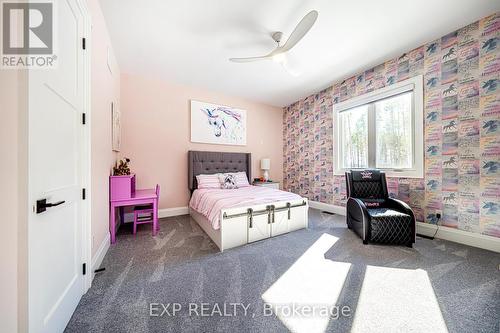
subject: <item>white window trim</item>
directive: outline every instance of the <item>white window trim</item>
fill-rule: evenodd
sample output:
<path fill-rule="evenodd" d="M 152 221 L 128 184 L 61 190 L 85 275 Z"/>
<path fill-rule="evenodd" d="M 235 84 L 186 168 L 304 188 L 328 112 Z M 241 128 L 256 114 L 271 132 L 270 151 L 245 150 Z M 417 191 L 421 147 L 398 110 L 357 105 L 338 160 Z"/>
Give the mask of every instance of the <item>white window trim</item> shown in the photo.
<path fill-rule="evenodd" d="M 335 147 L 334 154 L 339 154 L 343 151 L 340 144 L 339 113 L 345 110 L 349 109 L 406 92 L 413 91 L 413 129 L 414 133 L 413 154 L 413 168 L 409 169 L 381 169 L 390 177 L 423 178 L 424 174 L 424 132 L 423 105 L 424 101 L 423 94 L 423 76 L 419 75 L 411 78 L 366 94 L 352 98 L 344 102 L 338 103 L 333 105 L 334 131 L 334 143 Z M 342 175 L 351 169 L 342 168 L 340 164 L 341 162 L 337 155 L 334 155 L 334 175 Z M 373 138 L 369 138 L 369 142 L 374 142 Z M 368 162 L 373 164 L 373 160 Z"/>

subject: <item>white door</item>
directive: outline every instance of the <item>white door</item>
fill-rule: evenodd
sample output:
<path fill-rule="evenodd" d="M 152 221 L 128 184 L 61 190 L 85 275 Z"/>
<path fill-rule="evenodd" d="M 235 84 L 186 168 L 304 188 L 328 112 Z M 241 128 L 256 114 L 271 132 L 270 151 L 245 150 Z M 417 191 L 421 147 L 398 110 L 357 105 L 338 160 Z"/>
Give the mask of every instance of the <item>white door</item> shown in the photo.
<path fill-rule="evenodd" d="M 254 215 L 252 219 L 252 224 L 248 226 L 248 243 L 257 241 L 271 237 L 270 236 L 270 221 L 267 214 L 263 214 L 261 215 Z"/>
<path fill-rule="evenodd" d="M 58 0 L 55 15 L 58 22 L 54 35 L 57 40 L 58 68 L 48 70 L 29 70 L 29 184 L 30 202 L 33 206 L 29 216 L 28 233 L 29 262 L 28 266 L 29 286 L 29 332 L 62 332 L 67 324 L 84 291 L 84 278 L 82 270 L 84 247 L 84 204 L 82 196 L 83 181 L 86 170 L 84 168 L 84 144 L 85 130 L 81 120 L 84 109 L 84 61 L 85 51 L 82 47 L 83 27 L 83 15 L 78 5 L 78 0 Z M 40 213 L 36 212 L 37 200 L 45 199 L 47 203 L 60 204 Z"/>
<path fill-rule="evenodd" d="M 274 220 L 272 224 L 271 225 L 271 237 L 272 237 L 283 234 L 289 232 L 289 226 L 288 211 L 278 211 L 280 212 L 275 212 Z"/>

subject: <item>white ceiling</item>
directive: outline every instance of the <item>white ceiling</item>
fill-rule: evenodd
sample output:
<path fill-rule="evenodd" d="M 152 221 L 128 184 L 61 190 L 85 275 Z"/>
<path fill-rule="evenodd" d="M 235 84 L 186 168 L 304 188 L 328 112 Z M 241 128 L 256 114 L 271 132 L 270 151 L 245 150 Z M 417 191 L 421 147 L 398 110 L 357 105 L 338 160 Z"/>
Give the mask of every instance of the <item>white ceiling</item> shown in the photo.
<path fill-rule="evenodd" d="M 500 1 L 494 0 L 313 0 L 142 0 L 100 0 L 101 5 L 121 71 L 125 73 L 138 74 L 164 79 L 171 82 L 196 86 L 277 106 L 284 106 L 330 85 L 334 82 L 376 65 L 500 10 Z M 231 63 L 227 58 L 263 55 L 268 53 L 276 46 L 270 36 L 273 31 L 283 31 L 286 38 L 304 15 L 313 8 L 319 11 L 319 17 L 316 23 L 303 40 L 298 43 L 288 56 L 294 67 L 303 73 L 296 78 L 284 70 L 280 65 L 269 60 L 251 63 Z"/>

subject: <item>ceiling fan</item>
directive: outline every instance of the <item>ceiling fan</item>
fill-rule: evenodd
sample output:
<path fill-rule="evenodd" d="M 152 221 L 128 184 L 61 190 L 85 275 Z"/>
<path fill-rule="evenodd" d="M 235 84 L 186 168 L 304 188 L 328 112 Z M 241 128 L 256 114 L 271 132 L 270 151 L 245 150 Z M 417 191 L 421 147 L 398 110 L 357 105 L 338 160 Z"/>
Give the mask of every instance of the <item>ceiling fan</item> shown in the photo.
<path fill-rule="evenodd" d="M 262 56 L 239 58 L 230 58 L 229 60 L 233 62 L 240 63 L 250 62 L 270 59 L 282 65 L 292 74 L 296 74 L 287 67 L 287 62 L 286 53 L 292 49 L 306 34 L 313 26 L 318 16 L 318 12 L 316 10 L 312 10 L 302 18 L 293 31 L 290 36 L 284 44 L 280 45 L 283 33 L 279 31 L 272 34 L 273 40 L 277 43 L 277 47 L 273 51 L 266 55 Z"/>

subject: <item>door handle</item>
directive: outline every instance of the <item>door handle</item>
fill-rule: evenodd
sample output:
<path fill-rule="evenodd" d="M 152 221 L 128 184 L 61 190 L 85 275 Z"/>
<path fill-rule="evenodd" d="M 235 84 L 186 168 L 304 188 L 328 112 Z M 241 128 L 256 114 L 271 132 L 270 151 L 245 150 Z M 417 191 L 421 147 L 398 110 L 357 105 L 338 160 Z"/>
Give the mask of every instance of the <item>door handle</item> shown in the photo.
<path fill-rule="evenodd" d="M 46 199 L 40 199 L 42 200 L 37 200 L 36 205 L 36 213 L 38 214 L 43 212 L 47 210 L 45 209 L 48 208 L 61 205 L 62 204 L 66 202 L 64 200 L 53 203 L 47 203 Z"/>

